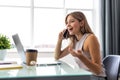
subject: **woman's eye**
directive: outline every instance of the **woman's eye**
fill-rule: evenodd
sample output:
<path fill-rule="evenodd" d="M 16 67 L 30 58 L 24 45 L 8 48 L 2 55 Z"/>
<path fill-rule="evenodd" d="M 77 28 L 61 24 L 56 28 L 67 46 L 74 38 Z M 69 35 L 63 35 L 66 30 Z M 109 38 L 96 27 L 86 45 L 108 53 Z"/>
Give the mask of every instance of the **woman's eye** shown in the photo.
<path fill-rule="evenodd" d="M 74 20 L 73 20 L 69 22 L 74 22 Z"/>
<path fill-rule="evenodd" d="M 66 21 L 66 25 L 70 23 L 76 22 L 74 21 L 76 20 L 71 20 L 67 22 Z"/>

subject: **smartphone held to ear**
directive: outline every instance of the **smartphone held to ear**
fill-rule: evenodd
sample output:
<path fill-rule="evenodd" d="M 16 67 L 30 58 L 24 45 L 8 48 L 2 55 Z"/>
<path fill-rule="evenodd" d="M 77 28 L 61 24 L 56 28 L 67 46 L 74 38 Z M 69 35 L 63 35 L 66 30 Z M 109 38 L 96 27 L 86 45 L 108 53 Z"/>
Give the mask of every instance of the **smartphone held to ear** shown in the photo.
<path fill-rule="evenodd" d="M 66 29 L 63 35 L 64 39 L 67 39 L 69 37 L 69 33 L 67 29 Z"/>

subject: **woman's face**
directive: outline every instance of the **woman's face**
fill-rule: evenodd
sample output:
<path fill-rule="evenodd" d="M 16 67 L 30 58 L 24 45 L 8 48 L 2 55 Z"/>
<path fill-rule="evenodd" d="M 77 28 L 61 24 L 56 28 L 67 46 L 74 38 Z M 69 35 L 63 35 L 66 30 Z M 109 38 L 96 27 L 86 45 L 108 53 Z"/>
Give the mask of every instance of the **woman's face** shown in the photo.
<path fill-rule="evenodd" d="M 67 17 L 67 20 L 66 25 L 70 35 L 75 35 L 80 33 L 80 22 L 76 19 L 70 15 Z"/>

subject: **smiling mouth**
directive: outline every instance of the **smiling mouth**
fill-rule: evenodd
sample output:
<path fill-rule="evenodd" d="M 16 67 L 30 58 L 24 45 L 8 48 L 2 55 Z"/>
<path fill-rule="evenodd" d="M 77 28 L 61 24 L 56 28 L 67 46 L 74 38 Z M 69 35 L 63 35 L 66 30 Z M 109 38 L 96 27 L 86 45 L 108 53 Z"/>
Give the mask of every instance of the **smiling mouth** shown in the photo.
<path fill-rule="evenodd" d="M 69 31 L 72 31 L 73 29 L 74 28 L 70 28 Z"/>

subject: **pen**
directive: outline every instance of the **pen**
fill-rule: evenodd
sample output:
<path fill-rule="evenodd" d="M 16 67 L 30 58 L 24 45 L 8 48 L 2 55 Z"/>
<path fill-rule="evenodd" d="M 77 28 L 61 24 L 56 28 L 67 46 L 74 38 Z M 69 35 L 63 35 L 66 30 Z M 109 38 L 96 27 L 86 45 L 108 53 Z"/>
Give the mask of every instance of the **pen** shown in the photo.
<path fill-rule="evenodd" d="M 0 63 L 0 65 L 4 65 L 11 64 L 13 63 Z"/>
<path fill-rule="evenodd" d="M 62 63 L 53 63 L 49 64 L 37 64 L 37 66 L 51 66 L 60 65 Z"/>

